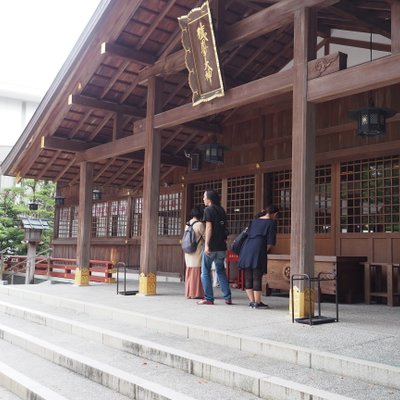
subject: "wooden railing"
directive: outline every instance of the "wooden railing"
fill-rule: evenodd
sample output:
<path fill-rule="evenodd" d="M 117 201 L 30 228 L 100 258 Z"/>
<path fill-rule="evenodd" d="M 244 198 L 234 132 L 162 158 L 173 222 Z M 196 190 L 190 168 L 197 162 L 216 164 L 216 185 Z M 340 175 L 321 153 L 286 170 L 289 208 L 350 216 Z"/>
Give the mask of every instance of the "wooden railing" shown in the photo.
<path fill-rule="evenodd" d="M 35 275 L 39 275 L 74 280 L 75 276 L 75 269 L 77 268 L 76 259 L 60 258 L 53 258 L 37 257 L 35 267 Z M 89 281 L 94 282 L 115 283 L 115 279 L 112 274 L 116 272 L 114 265 L 111 261 L 97 260 L 90 260 L 89 267 Z M 11 256 L 6 260 L 4 262 L 4 271 L 6 275 L 8 271 L 13 271 L 13 266 L 22 263 L 26 260 L 26 256 Z M 20 272 L 25 274 L 25 268 L 21 268 Z"/>

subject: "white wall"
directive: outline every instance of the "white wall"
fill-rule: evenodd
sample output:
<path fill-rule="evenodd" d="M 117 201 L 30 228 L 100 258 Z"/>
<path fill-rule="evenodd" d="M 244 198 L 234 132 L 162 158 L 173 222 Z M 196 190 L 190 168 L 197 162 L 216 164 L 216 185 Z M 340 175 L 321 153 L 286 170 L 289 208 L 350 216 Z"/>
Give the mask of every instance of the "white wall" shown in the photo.
<path fill-rule="evenodd" d="M 4 87 L 0 89 L 0 164 L 5 158 L 20 136 L 34 113 L 39 103 L 40 98 L 36 95 L 20 92 L 13 90 L 8 90 Z M 5 187 L 9 187 L 15 185 L 15 178 L 0 175 L 0 190 Z"/>

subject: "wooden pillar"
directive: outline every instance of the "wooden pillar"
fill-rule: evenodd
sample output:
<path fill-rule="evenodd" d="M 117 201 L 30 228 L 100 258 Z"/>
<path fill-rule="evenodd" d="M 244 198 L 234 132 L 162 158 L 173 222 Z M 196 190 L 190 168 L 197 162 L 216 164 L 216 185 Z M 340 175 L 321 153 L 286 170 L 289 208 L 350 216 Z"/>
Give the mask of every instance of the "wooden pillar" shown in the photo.
<path fill-rule="evenodd" d="M 161 135 L 154 128 L 154 115 L 161 111 L 162 97 L 161 79 L 151 76 L 148 80 L 147 109 L 145 135 L 146 133 L 145 146 L 144 171 L 143 193 L 142 230 L 141 240 L 140 263 L 139 293 L 145 295 L 156 295 L 157 248 L 158 228 L 159 197 L 160 175 Z"/>
<path fill-rule="evenodd" d="M 294 68 L 293 109 L 292 154 L 292 183 L 291 206 L 291 238 L 290 242 L 291 264 L 291 274 L 307 274 L 314 276 L 314 261 L 315 181 L 315 106 L 307 101 L 307 62 L 316 57 L 316 13 L 308 8 L 304 8 L 296 11 L 294 21 Z M 301 281 L 296 281 L 294 287 L 295 313 L 296 317 L 309 316 L 308 296 L 312 295 L 305 289 L 305 283 Z"/>
<path fill-rule="evenodd" d="M 393 1 L 391 7 L 391 50 L 392 54 L 395 54 L 400 52 L 400 2 L 398 1 Z"/>
<path fill-rule="evenodd" d="M 79 198 L 78 228 L 77 241 L 77 268 L 75 272 L 75 285 L 84 286 L 89 284 L 89 265 L 90 259 L 91 237 L 92 209 L 93 173 L 93 164 L 89 162 L 80 162 L 80 175 Z"/>

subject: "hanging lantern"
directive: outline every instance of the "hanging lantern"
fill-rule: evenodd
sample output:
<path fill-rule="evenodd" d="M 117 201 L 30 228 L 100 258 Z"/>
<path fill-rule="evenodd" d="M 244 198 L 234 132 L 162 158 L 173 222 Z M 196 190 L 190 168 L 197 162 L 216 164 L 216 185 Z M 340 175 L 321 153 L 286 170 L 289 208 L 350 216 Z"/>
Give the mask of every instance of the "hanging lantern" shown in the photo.
<path fill-rule="evenodd" d="M 198 147 L 204 151 L 204 161 L 209 163 L 216 164 L 223 164 L 224 162 L 224 151 L 227 147 L 223 145 L 216 142 L 214 143 L 210 143 L 201 145 Z"/>
<path fill-rule="evenodd" d="M 357 134 L 364 137 L 381 135 L 385 133 L 386 119 L 392 117 L 397 113 L 391 109 L 375 107 L 372 99 L 370 99 L 369 106 L 364 108 L 353 110 L 349 112 L 349 116 L 357 121 Z"/>
<path fill-rule="evenodd" d="M 370 92 L 370 95 L 368 107 L 362 108 L 355 110 L 349 111 L 349 117 L 357 121 L 357 134 L 364 137 L 374 136 L 381 135 L 385 133 L 386 122 L 386 118 L 390 118 L 396 114 L 396 111 L 389 109 L 385 108 L 375 107 L 374 102 L 372 96 L 372 92 Z M 373 59 L 373 34 L 371 30 L 370 37 L 370 61 L 374 60 Z"/>
<path fill-rule="evenodd" d="M 92 197 L 93 201 L 96 201 L 101 200 L 102 194 L 100 190 L 96 189 L 94 189 L 92 193 Z"/>

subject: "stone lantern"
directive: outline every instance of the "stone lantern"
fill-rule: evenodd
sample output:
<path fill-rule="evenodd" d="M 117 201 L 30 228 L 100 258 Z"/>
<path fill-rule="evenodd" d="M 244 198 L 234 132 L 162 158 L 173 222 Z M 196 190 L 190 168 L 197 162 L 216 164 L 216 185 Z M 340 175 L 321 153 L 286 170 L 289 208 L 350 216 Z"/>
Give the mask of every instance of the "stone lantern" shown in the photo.
<path fill-rule="evenodd" d="M 37 246 L 41 241 L 41 235 L 43 230 L 51 229 L 49 228 L 48 221 L 44 219 L 27 217 L 23 217 L 21 220 L 21 224 L 25 232 L 24 240 L 27 244 L 28 247 L 26 263 L 26 273 L 25 284 L 33 283 L 34 277 L 35 266 L 36 258 L 36 250 Z"/>

